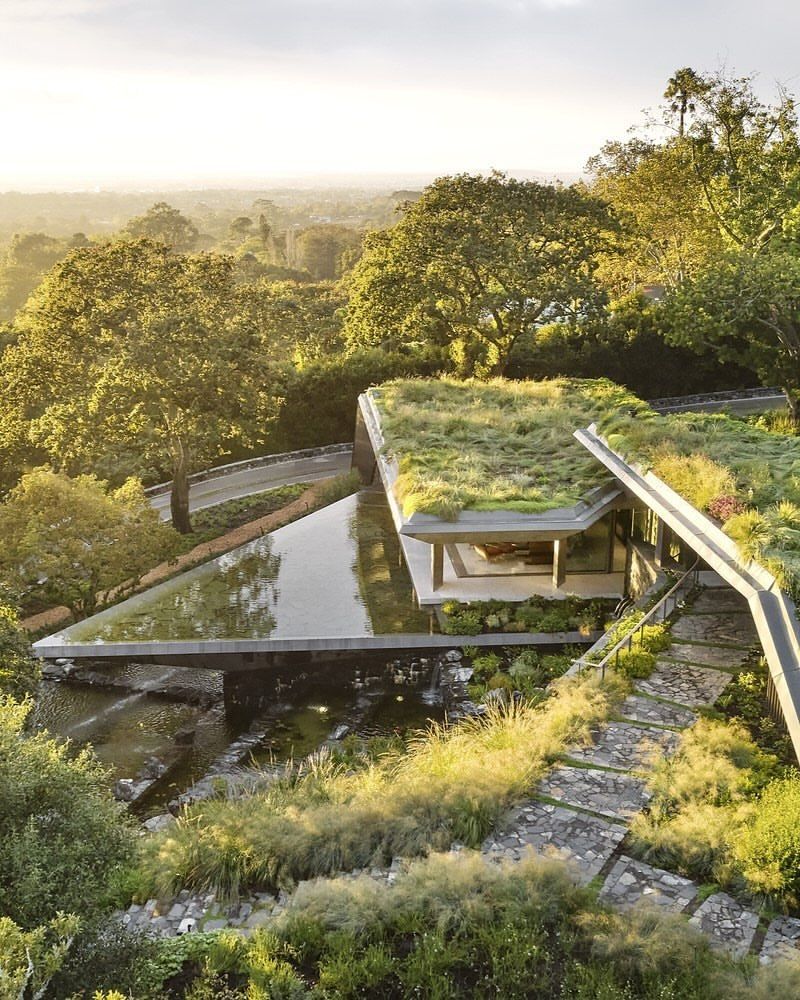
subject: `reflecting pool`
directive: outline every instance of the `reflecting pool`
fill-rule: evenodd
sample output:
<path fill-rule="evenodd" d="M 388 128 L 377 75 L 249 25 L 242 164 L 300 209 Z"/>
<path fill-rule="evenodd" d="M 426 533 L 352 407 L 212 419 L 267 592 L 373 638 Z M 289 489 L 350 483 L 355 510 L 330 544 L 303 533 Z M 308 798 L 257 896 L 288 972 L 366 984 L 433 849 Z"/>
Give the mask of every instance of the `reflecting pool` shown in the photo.
<path fill-rule="evenodd" d="M 243 639 L 368 636 L 398 633 L 429 633 L 434 626 L 430 612 L 419 610 L 383 492 L 366 491 L 346 498 L 155 587 L 52 637 L 66 644 L 159 641 L 197 641 Z"/>

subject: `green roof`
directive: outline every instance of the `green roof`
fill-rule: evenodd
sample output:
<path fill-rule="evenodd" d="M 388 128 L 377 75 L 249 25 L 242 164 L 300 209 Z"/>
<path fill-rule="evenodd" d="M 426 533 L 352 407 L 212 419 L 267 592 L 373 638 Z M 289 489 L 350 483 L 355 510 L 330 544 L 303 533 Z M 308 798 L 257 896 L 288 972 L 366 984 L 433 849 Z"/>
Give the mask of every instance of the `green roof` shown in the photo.
<path fill-rule="evenodd" d="M 573 437 L 573 432 L 605 415 L 648 408 L 626 390 L 606 380 L 557 379 L 537 382 L 496 379 L 488 382 L 447 379 L 399 379 L 370 391 L 379 412 L 387 455 L 397 459 L 400 473 L 393 489 L 406 517 L 418 511 L 453 520 L 461 510 L 489 511 L 502 509 L 531 514 L 576 505 L 591 489 L 611 482 L 607 472 Z"/>

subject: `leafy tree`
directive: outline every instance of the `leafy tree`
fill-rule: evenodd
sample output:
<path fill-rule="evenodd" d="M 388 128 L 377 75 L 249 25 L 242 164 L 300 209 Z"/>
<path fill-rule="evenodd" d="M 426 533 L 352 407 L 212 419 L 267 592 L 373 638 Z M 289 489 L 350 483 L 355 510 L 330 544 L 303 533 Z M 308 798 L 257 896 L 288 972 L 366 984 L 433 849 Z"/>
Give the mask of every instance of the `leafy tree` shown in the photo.
<path fill-rule="evenodd" d="M 800 256 L 784 250 L 754 255 L 746 252 L 731 253 L 703 271 L 694 281 L 685 283 L 664 303 L 668 335 L 673 342 L 700 351 L 712 351 L 719 360 L 739 363 L 756 372 L 764 385 L 780 385 L 785 393 L 794 422 L 800 426 Z"/>
<path fill-rule="evenodd" d="M 192 250 L 196 245 L 199 233 L 195 225 L 179 211 L 165 202 L 157 202 L 143 215 L 132 218 L 123 231 L 124 235 L 134 239 L 148 238 L 163 243 L 179 252 Z"/>
<path fill-rule="evenodd" d="M 301 367 L 309 361 L 340 353 L 344 349 L 341 315 L 347 301 L 338 287 L 328 283 L 316 284 L 287 281 L 274 281 L 262 279 L 252 285 L 248 292 L 248 299 L 253 318 L 267 343 L 285 359 L 290 359 Z"/>
<path fill-rule="evenodd" d="M 175 536 L 172 529 L 162 524 L 147 500 L 138 481 L 130 480 L 113 493 L 91 474 L 73 478 L 42 468 L 25 475 L 0 507 L 0 535 L 5 540 L 0 555 L 0 576 L 11 590 L 24 598 L 32 593 L 43 594 L 51 603 L 66 605 L 77 619 L 94 613 L 99 595 L 113 587 L 132 588 L 146 571 L 175 552 Z M 6 624 L 6 633 L 13 629 L 13 620 Z"/>
<path fill-rule="evenodd" d="M 754 93 L 752 77 L 732 78 L 717 74 L 696 80 L 694 110 L 686 135 L 691 148 L 693 168 L 702 188 L 706 206 L 730 247 L 758 253 L 766 249 L 781 232 L 784 218 L 800 204 L 800 144 L 794 97 L 782 90 L 774 104 L 764 104 Z"/>
<path fill-rule="evenodd" d="M 295 249 L 297 265 L 307 270 L 315 281 L 336 280 L 343 272 L 343 260 L 347 252 L 357 249 L 361 245 L 362 237 L 357 231 L 346 226 L 328 224 L 309 227 L 299 234 L 296 240 Z"/>
<path fill-rule="evenodd" d="M 626 143 L 610 142 L 587 165 L 593 176 L 592 191 L 612 206 L 620 222 L 621 234 L 612 251 L 603 256 L 600 274 L 621 296 L 644 284 L 656 284 L 671 289 L 698 272 L 707 261 L 723 249 L 724 243 L 717 223 L 706 209 L 703 188 L 693 169 L 690 149 L 686 143 L 673 142 L 662 145 L 634 138 Z"/>
<path fill-rule="evenodd" d="M 462 368 L 502 373 L 515 342 L 524 334 L 534 332 L 541 324 L 559 319 L 576 320 L 597 308 L 603 298 L 594 274 L 598 255 L 611 221 L 603 204 L 578 188 L 563 188 L 516 180 L 495 172 L 489 177 L 464 175 L 440 178 L 427 188 L 419 200 L 407 206 L 403 218 L 390 230 L 368 235 L 363 256 L 352 272 L 346 331 L 351 346 L 400 346 L 418 342 L 447 345 Z"/>
<path fill-rule="evenodd" d="M 0 602 L 0 694 L 8 694 L 20 700 L 26 696 L 34 693 L 39 680 L 39 662 L 32 654 L 29 640 L 21 628 L 17 615 L 13 608 L 6 604 Z"/>
<path fill-rule="evenodd" d="M 181 255 L 151 241 L 142 240 L 73 251 L 47 278 L 18 319 L 15 344 L 4 353 L 0 370 L 0 416 L 12 426 L 26 425 L 29 442 L 44 449 L 62 468 L 75 471 L 135 453 L 139 462 L 170 469 L 173 483 L 171 505 L 173 524 L 181 532 L 191 531 L 188 507 L 189 473 L 221 455 L 233 442 L 251 446 L 264 439 L 271 410 L 270 367 L 245 289 L 237 282 L 235 260 L 214 254 Z"/>
<path fill-rule="evenodd" d="M 5 260 L 0 267 L 0 319 L 11 319 L 37 285 L 46 271 L 65 255 L 67 248 L 66 243 L 42 233 L 15 234 L 9 245 Z"/>
<path fill-rule="evenodd" d="M 26 733 L 26 719 L 32 705 L 0 698 L 0 911 L 26 931 L 51 920 L 57 912 L 91 913 L 104 907 L 113 878 L 132 862 L 137 836 L 121 805 L 114 801 L 108 787 L 108 776 L 88 749 L 75 754 L 67 743 L 55 741 L 45 732 Z"/>

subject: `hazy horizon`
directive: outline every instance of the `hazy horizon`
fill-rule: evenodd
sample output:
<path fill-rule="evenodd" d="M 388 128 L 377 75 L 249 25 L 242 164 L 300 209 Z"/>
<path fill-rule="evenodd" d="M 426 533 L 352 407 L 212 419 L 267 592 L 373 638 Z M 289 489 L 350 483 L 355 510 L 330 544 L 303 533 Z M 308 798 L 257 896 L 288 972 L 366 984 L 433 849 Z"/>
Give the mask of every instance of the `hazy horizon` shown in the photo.
<path fill-rule="evenodd" d="M 738 74 L 757 73 L 764 97 L 773 94 L 776 80 L 792 86 L 800 69 L 795 39 L 800 36 L 800 7 L 785 0 L 766 0 L 757 6 L 743 0 L 675 0 L 668 9 L 653 0 L 387 0 L 379 5 L 365 0 L 297 0 L 289 6 L 270 0 L 231 0 L 223 6 L 204 0 L 0 0 L 0 126 L 7 141 L 0 167 L 0 190 L 26 192 L 238 189 L 282 184 L 340 186 L 346 181 L 380 187 L 392 178 L 428 178 L 448 172 L 500 170 L 574 180 L 605 139 L 623 136 L 659 98 L 670 73 L 683 65 L 710 72 L 724 64 Z"/>

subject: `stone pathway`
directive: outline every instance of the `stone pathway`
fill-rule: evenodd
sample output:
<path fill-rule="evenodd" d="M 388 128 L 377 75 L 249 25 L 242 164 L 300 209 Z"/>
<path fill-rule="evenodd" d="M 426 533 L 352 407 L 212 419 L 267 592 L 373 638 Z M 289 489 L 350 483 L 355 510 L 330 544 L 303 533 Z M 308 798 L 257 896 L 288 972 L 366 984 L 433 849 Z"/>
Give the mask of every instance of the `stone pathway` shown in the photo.
<path fill-rule="evenodd" d="M 601 877 L 600 898 L 622 908 L 648 904 L 672 913 L 683 913 L 710 938 L 712 944 L 739 958 L 752 948 L 760 917 L 725 893 L 717 892 L 698 904 L 699 886 L 689 879 L 631 858 L 622 852 L 627 821 L 647 804 L 649 796 L 644 780 L 634 772 L 646 771 L 660 756 L 674 753 L 682 730 L 697 720 L 696 708 L 712 705 L 731 681 L 732 671 L 748 659 L 756 638 L 747 608 L 733 591 L 716 589 L 704 591 L 672 626 L 672 635 L 681 640 L 658 657 L 652 676 L 636 681 L 634 692 L 622 703 L 619 720 L 608 722 L 596 732 L 593 745 L 570 749 L 566 762 L 552 770 L 537 787 L 538 798 L 522 804 L 510 813 L 503 826 L 482 845 L 489 858 L 519 859 L 528 851 L 555 855 L 570 862 L 582 884 Z M 800 944 L 800 922 L 781 917 L 770 925 L 761 950 L 762 963 L 797 949 Z"/>
<path fill-rule="evenodd" d="M 600 892 L 600 897 L 607 902 L 623 908 L 629 908 L 645 901 L 668 911 L 678 913 L 684 911 L 698 896 L 698 887 L 691 880 L 667 871 L 655 868 L 645 863 L 622 855 L 616 862 L 608 875 Z"/>
<path fill-rule="evenodd" d="M 607 723 L 600 731 L 592 745 L 571 750 L 569 754 L 570 758 L 590 765 L 615 768 L 626 771 L 647 769 L 655 759 L 664 754 L 675 750 L 680 735 L 672 730 L 641 725 L 625 721 Z"/>
<path fill-rule="evenodd" d="M 666 698 L 681 705 L 693 707 L 713 704 L 731 680 L 730 674 L 722 671 L 676 662 L 659 657 L 651 677 L 637 681 L 637 692 L 659 698 Z"/>
<path fill-rule="evenodd" d="M 708 935 L 713 946 L 728 952 L 737 958 L 743 957 L 749 950 L 754 938 L 759 919 L 756 913 L 748 910 L 725 892 L 718 892 L 708 897 L 697 909 L 689 922 Z"/>
<path fill-rule="evenodd" d="M 614 818 L 629 818 L 642 809 L 651 797 L 643 780 L 630 775 L 601 770 L 564 765 L 554 768 L 541 783 L 539 787 L 540 794 L 567 804 Z"/>

